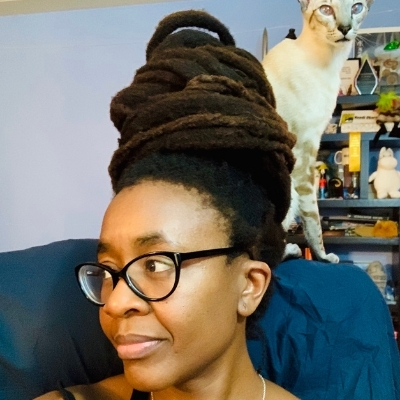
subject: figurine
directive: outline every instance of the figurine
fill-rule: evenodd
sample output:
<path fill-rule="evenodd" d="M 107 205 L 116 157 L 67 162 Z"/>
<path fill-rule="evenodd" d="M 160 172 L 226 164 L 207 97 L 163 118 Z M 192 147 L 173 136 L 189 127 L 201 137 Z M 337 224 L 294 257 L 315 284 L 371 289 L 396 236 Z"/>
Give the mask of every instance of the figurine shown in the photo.
<path fill-rule="evenodd" d="M 325 199 L 327 196 L 327 180 L 325 174 L 326 174 L 327 166 L 324 162 L 320 161 L 317 161 L 315 165 L 314 174 L 314 187 L 316 191 L 317 194 L 317 198 L 321 199 Z"/>
<path fill-rule="evenodd" d="M 377 107 L 375 111 L 378 112 L 377 123 L 381 128 L 377 133 L 374 139 L 375 144 L 381 135 L 390 132 L 389 136 L 394 137 L 400 137 L 400 130 L 399 126 L 400 118 L 400 96 L 393 92 L 389 92 L 380 94 L 380 98 L 376 104 Z"/>
<path fill-rule="evenodd" d="M 378 261 L 372 261 L 368 266 L 366 271 L 371 278 L 377 286 L 384 297 L 385 295 L 385 290 L 387 282 L 387 275 L 382 264 Z"/>
<path fill-rule="evenodd" d="M 393 150 L 389 148 L 382 147 L 379 154 L 379 158 L 378 163 L 377 170 L 370 175 L 369 180 L 370 184 L 373 180 L 374 187 L 377 193 L 377 198 L 382 199 L 387 197 L 396 198 L 400 198 L 400 172 L 395 169 L 397 165 L 397 161 L 393 154 Z"/>

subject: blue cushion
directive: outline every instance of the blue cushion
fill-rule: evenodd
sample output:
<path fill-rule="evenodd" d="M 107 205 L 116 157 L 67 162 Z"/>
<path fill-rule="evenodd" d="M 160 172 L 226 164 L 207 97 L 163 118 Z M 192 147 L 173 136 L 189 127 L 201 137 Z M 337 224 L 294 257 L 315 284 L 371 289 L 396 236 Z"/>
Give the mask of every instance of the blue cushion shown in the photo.
<path fill-rule="evenodd" d="M 261 368 L 266 376 L 298 396 L 303 400 L 369 400 L 400 400 L 400 365 L 399 354 L 394 337 L 394 331 L 388 308 L 378 289 L 366 273 L 357 267 L 343 264 L 339 265 L 314 262 L 300 259 L 285 262 L 279 265 L 276 272 L 275 292 L 267 312 L 262 321 L 262 325 L 266 333 L 265 344 L 250 342 L 249 349 L 254 365 Z"/>
<path fill-rule="evenodd" d="M 276 271 L 275 291 L 267 312 L 261 322 L 266 334 L 263 342 L 248 342 L 249 350 L 255 367 L 261 369 L 263 374 L 305 400 L 323 399 L 330 400 L 400 400 L 400 364 L 398 351 L 393 336 L 393 329 L 386 304 L 372 281 L 363 271 L 348 265 L 333 265 L 301 260 L 290 260 L 279 265 Z M 88 239 L 58 242 L 25 250 L 0 254 L 0 400 L 27 400 L 54 389 L 60 380 L 66 386 L 97 381 L 109 376 L 122 372 L 122 366 L 113 349 L 101 331 L 98 320 L 98 309 L 86 300 L 77 285 L 73 271 L 74 265 L 96 258 L 97 241 Z"/>
<path fill-rule="evenodd" d="M 55 389 L 59 380 L 66 386 L 97 381 L 122 371 L 121 363 L 99 326 L 97 307 L 90 304 L 82 294 L 75 279 L 74 266 L 85 261 L 96 259 L 97 240 L 69 240 L 20 251 L 0 253 L 0 399 L 9 400 L 29 400 L 41 394 Z"/>

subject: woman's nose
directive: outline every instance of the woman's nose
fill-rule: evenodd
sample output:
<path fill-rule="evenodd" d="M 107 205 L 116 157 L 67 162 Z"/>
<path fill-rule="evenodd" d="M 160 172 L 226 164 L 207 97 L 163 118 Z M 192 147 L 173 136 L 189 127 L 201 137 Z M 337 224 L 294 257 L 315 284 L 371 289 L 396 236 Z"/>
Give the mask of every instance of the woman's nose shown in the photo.
<path fill-rule="evenodd" d="M 132 313 L 146 315 L 151 309 L 150 304 L 146 301 L 137 296 L 130 288 L 126 282 L 121 278 L 118 282 L 114 289 L 109 296 L 103 307 L 103 311 L 107 314 L 115 318 L 122 318 L 127 316 Z"/>

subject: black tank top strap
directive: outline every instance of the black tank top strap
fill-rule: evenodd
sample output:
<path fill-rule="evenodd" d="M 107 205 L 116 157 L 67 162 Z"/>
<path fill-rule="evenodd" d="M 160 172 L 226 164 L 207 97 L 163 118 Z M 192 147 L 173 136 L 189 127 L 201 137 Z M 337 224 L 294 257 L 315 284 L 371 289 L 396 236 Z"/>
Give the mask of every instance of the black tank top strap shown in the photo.
<path fill-rule="evenodd" d="M 64 388 L 61 382 L 59 382 L 61 381 L 57 382 L 57 388 L 60 393 L 62 396 L 63 400 L 76 400 L 74 396 L 71 392 Z"/>
<path fill-rule="evenodd" d="M 133 392 L 130 400 L 150 400 L 150 394 L 147 392 L 142 392 L 137 390 L 133 390 L 135 391 Z"/>

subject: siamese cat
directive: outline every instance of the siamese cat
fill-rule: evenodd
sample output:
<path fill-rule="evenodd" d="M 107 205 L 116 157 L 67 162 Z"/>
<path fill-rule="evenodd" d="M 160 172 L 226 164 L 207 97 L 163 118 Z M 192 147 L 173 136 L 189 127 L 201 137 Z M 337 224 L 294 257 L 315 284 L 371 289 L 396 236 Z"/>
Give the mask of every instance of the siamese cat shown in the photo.
<path fill-rule="evenodd" d="M 296 215 L 300 216 L 306 240 L 314 256 L 319 260 L 336 263 L 340 260 L 334 253 L 326 254 L 324 247 L 316 193 L 314 189 L 314 168 L 322 134 L 330 120 L 335 107 L 340 85 L 340 73 L 345 61 L 349 57 L 351 49 L 359 27 L 367 15 L 370 7 L 374 0 L 299 0 L 303 17 L 303 25 L 302 32 L 296 40 L 285 39 L 269 51 L 263 60 L 263 64 L 267 77 L 271 84 L 276 98 L 278 112 L 287 123 L 290 131 L 296 135 L 297 142 L 293 149 L 296 161 L 292 176 L 292 204 L 283 225 L 286 231 Z M 302 255 L 298 245 L 287 244 L 285 257 Z"/>

